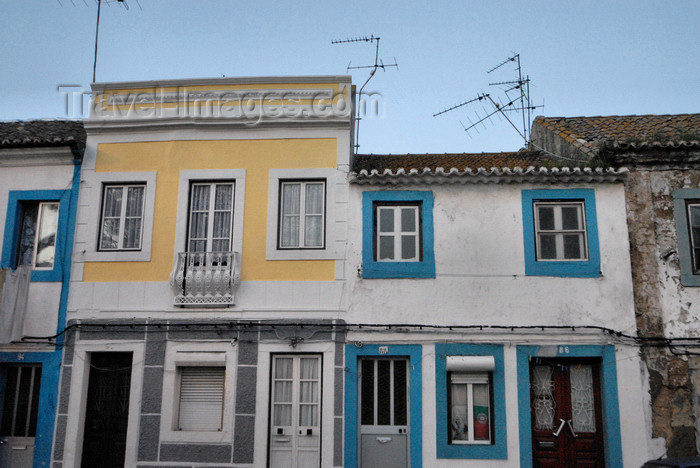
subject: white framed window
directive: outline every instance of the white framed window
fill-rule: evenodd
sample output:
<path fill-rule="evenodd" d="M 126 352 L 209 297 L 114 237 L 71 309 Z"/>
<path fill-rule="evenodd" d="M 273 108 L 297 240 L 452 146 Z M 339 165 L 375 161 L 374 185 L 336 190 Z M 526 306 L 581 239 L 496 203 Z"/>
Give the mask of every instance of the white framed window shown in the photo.
<path fill-rule="evenodd" d="M 36 270 L 48 270 L 53 269 L 55 260 L 59 213 L 59 201 L 46 202 L 24 201 L 21 205 L 21 221 L 17 247 L 16 266 L 29 265 Z"/>
<path fill-rule="evenodd" d="M 103 190 L 102 205 L 101 227 L 100 231 L 99 250 L 103 251 L 116 250 L 141 250 L 146 184 L 134 184 L 132 185 L 105 185 Z"/>
<path fill-rule="evenodd" d="M 305 181 L 280 181 L 280 190 L 279 249 L 324 249 L 325 237 L 325 181 Z"/>
<path fill-rule="evenodd" d="M 209 342 L 179 341 L 169 341 L 166 346 L 164 369 L 160 434 L 160 441 L 191 443 L 223 443 L 232 439 L 234 420 L 233 410 L 236 372 L 236 347 L 232 347 L 230 340 Z"/>
<path fill-rule="evenodd" d="M 495 360 L 493 356 L 446 356 L 449 430 L 448 431 L 449 444 L 491 444 L 493 440 L 492 430 L 493 422 L 493 395 L 492 374 L 495 368 Z"/>
<path fill-rule="evenodd" d="M 335 168 L 297 168 L 295 169 L 270 169 L 268 183 L 268 201 L 266 245 L 266 260 L 330 260 L 343 258 L 343 251 L 346 241 L 348 190 L 345 172 Z"/>
<path fill-rule="evenodd" d="M 190 198 L 188 222 L 189 226 L 188 233 L 188 252 L 231 252 L 233 224 L 234 190 L 235 185 L 233 181 L 204 183 L 200 182 L 192 182 L 190 188 Z"/>
<path fill-rule="evenodd" d="M 178 407 L 177 430 L 182 431 L 222 431 L 225 388 L 225 367 L 178 366 L 179 384 L 179 398 Z"/>
<path fill-rule="evenodd" d="M 584 201 L 535 201 L 534 206 L 536 251 L 536 261 L 583 261 L 588 260 L 588 250 Z"/>
<path fill-rule="evenodd" d="M 382 262 L 420 262 L 421 239 L 420 232 L 420 206 L 416 204 L 407 205 L 403 204 L 394 205 L 377 203 L 375 214 L 375 261 Z"/>
<path fill-rule="evenodd" d="M 84 262 L 150 261 L 155 211 L 156 171 L 122 172 L 99 172 L 84 170 L 80 190 L 80 203 L 78 209 L 78 219 L 85 219 L 85 223 L 77 223 L 74 252 L 84 252 Z"/>

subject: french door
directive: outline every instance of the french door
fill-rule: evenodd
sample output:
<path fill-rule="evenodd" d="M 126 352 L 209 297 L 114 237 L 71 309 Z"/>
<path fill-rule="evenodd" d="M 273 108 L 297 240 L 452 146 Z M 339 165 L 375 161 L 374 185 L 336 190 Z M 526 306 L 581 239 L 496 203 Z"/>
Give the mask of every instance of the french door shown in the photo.
<path fill-rule="evenodd" d="M 272 356 L 269 451 L 269 468 L 311 468 L 320 466 L 321 375 L 321 355 L 276 355 Z"/>
<path fill-rule="evenodd" d="M 589 359 L 550 359 L 534 358 L 530 366 L 530 385 L 533 452 L 533 466 L 544 468 L 566 467 L 597 468 L 605 467 L 604 444 L 601 405 L 600 382 L 600 361 Z"/>
<path fill-rule="evenodd" d="M 391 358 L 365 358 L 359 362 L 359 386 L 358 419 L 360 424 L 359 437 L 359 456 L 361 468 L 407 468 L 409 464 L 409 441 L 408 359 L 403 357 Z"/>

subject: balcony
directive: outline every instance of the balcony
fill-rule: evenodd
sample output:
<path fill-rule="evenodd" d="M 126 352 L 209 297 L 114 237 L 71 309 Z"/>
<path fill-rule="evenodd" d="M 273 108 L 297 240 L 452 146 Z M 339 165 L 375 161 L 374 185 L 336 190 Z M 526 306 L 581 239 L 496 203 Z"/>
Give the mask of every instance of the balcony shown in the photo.
<path fill-rule="evenodd" d="M 181 307 L 227 307 L 234 304 L 235 290 L 241 280 L 236 273 L 237 256 L 236 252 L 182 252 L 177 254 L 174 270 L 170 276 L 170 283 L 174 293 L 174 305 Z"/>

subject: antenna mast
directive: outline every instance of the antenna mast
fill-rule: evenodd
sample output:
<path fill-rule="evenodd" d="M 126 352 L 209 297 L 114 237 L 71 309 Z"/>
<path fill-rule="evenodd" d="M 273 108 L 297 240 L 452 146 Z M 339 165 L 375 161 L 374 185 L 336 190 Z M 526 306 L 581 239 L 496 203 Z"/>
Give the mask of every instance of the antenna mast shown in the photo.
<path fill-rule="evenodd" d="M 360 115 L 360 106 L 359 104 L 362 98 L 363 90 L 375 74 L 377 70 L 381 68 L 385 72 L 386 68 L 395 67 L 399 69 L 395 59 L 393 64 L 384 64 L 382 60 L 379 57 L 379 51 L 380 37 L 372 35 L 368 36 L 370 37 L 365 36 L 340 40 L 332 40 L 330 44 L 339 44 L 359 42 L 367 42 L 371 43 L 376 42 L 375 61 L 373 65 L 350 66 L 351 62 L 347 65 L 346 72 L 352 69 L 370 69 L 370 75 L 360 89 L 357 97 L 358 101 L 356 107 L 356 118 L 355 141 L 354 147 L 356 153 L 360 146 L 359 143 L 359 132 L 361 116 Z"/>
<path fill-rule="evenodd" d="M 434 114 L 434 118 L 466 105 L 480 101 L 490 104 L 491 110 L 482 107 L 483 115 L 475 111 L 476 117 L 475 122 L 468 118 L 469 125 L 462 124 L 464 130 L 468 133 L 472 128 L 478 132 L 478 125 L 487 121 L 492 122 L 491 116 L 503 117 L 515 130 L 524 141 L 525 145 L 529 145 L 529 134 L 531 122 L 531 111 L 544 106 L 531 104 L 529 91 L 530 83 L 530 76 L 523 77 L 519 53 L 514 54 L 486 72 L 490 74 L 510 63 L 515 63 L 516 79 L 507 81 L 493 82 L 489 83 L 490 86 L 504 87 L 505 102 L 498 98 L 494 99 L 490 94 L 482 93 L 473 98 Z M 522 120 L 522 130 L 516 125 L 507 112 L 519 112 Z M 514 92 L 518 93 L 514 96 Z"/>

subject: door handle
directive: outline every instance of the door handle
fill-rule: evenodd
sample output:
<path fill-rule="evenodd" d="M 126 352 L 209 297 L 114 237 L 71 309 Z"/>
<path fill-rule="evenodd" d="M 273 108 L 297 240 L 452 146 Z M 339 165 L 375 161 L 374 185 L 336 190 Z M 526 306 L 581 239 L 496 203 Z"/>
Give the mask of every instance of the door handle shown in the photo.
<path fill-rule="evenodd" d="M 559 436 L 559 435 L 566 423 L 566 421 L 562 419 L 560 419 L 561 423 L 559 427 L 556 432 L 553 432 L 553 435 L 557 437 Z"/>
<path fill-rule="evenodd" d="M 574 438 L 578 437 L 574 430 L 571 419 L 570 418 L 567 422 L 568 425 L 571 431 L 572 435 Z"/>
<path fill-rule="evenodd" d="M 377 437 L 377 441 L 381 444 L 385 444 L 391 442 L 393 438 L 389 437 Z"/>

